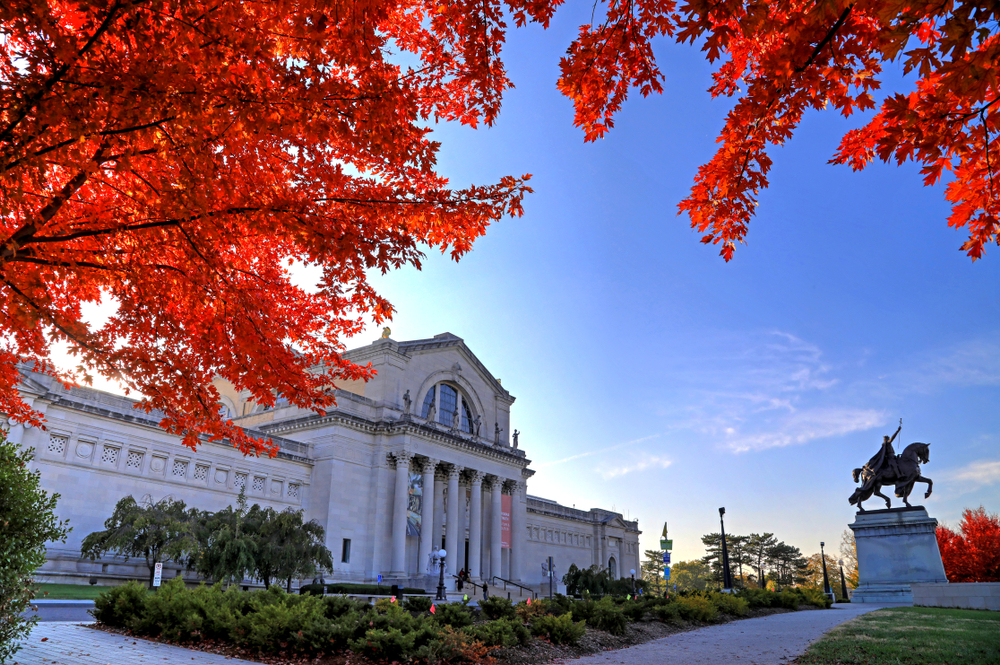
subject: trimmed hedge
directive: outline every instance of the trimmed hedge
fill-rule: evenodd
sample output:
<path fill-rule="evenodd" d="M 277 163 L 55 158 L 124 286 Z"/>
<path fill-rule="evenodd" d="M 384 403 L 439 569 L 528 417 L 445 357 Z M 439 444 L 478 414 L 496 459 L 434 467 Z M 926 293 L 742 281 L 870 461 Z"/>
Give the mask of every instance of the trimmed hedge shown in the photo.
<path fill-rule="evenodd" d="M 325 585 L 317 584 L 302 585 L 299 590 L 300 594 L 322 595 L 324 591 L 328 594 L 363 595 L 391 595 L 391 586 L 353 583 L 334 583 Z M 398 590 L 401 595 L 427 595 L 427 590 L 420 588 L 402 587 Z"/>

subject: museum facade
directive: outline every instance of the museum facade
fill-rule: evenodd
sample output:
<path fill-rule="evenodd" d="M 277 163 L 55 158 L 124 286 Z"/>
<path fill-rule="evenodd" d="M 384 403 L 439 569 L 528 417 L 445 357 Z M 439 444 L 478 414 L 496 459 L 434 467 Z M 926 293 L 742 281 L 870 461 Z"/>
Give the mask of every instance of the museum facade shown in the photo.
<path fill-rule="evenodd" d="M 378 371 L 370 382 L 347 382 L 336 391 L 337 405 L 321 416 L 279 400 L 273 408 L 264 408 L 218 379 L 223 411 L 254 436 L 269 437 L 278 447 L 277 457 L 247 457 L 226 443 L 204 442 L 194 452 L 157 426 L 158 418 L 133 409 L 133 400 L 88 388 L 66 387 L 46 375 L 23 371 L 22 398 L 46 418 L 46 430 L 7 423 L 9 438 L 34 450 L 43 489 L 61 494 L 56 513 L 73 527 L 67 543 L 52 543 L 38 578 L 47 581 L 145 578 L 140 561 L 112 558 L 94 562 L 80 558 L 80 543 L 87 534 L 101 529 L 119 499 L 130 494 L 139 501 L 182 500 L 190 507 L 215 511 L 234 504 L 241 489 L 251 504 L 304 510 L 304 518 L 322 524 L 335 564 L 326 581 L 384 581 L 429 588 L 437 584 L 430 577 L 431 554 L 444 546 L 449 574 L 465 569 L 474 580 L 500 584 L 504 580 L 547 591 L 548 579 L 540 564 L 553 557 L 557 579 L 571 566 L 608 568 L 614 577 L 627 577 L 640 563 L 638 522 L 625 520 L 620 513 L 601 509 L 579 510 L 528 494 L 531 464 L 510 428 L 510 411 L 515 399 L 457 336 L 447 333 L 428 339 L 400 342 L 386 338 L 343 354 L 350 360 Z"/>

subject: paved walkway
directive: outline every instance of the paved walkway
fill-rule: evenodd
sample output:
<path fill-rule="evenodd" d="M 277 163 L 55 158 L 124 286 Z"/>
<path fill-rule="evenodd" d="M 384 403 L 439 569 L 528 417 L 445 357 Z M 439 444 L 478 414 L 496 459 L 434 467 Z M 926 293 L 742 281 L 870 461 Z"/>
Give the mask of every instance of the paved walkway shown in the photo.
<path fill-rule="evenodd" d="M 572 665 L 712 665 L 781 665 L 801 655 L 811 643 L 838 624 L 874 610 L 899 605 L 839 604 L 829 611 L 803 611 L 732 622 L 682 633 L 626 649 L 607 652 L 574 660 Z M 12 660 L 16 665 L 148 665 L 163 663 L 197 665 L 255 665 L 251 662 L 113 634 L 85 627 L 73 622 L 48 622 L 38 624 Z"/>
<path fill-rule="evenodd" d="M 571 665 L 660 665 L 665 662 L 674 665 L 780 665 L 789 662 L 806 651 L 809 645 L 838 624 L 874 610 L 901 605 L 874 604 L 836 604 L 829 611 L 816 610 L 779 614 L 759 618 L 742 620 L 681 633 L 626 649 L 606 652 L 570 661 Z"/>
<path fill-rule="evenodd" d="M 16 665 L 147 665 L 167 663 L 181 665 L 260 665 L 248 661 L 132 638 L 104 632 L 73 623 L 47 622 L 36 626 L 11 661 Z"/>

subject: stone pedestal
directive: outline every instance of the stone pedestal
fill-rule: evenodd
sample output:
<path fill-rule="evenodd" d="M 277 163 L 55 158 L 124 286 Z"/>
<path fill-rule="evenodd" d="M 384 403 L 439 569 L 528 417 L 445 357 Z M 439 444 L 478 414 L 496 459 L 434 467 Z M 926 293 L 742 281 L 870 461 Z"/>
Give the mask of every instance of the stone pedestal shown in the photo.
<path fill-rule="evenodd" d="M 942 561 L 935 534 L 937 520 L 929 517 L 924 507 L 917 507 L 858 512 L 854 523 L 849 525 L 855 535 L 859 576 L 859 585 L 852 598 L 852 602 L 871 603 L 900 602 L 912 602 L 911 583 L 947 583 Z"/>

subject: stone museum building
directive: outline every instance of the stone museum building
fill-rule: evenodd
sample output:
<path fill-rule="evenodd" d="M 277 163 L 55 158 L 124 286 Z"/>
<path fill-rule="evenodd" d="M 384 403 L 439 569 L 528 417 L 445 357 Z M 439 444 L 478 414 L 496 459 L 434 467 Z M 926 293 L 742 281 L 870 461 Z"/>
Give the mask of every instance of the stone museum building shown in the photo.
<path fill-rule="evenodd" d="M 122 496 L 156 502 L 168 496 L 200 509 L 215 511 L 236 503 L 241 488 L 251 504 L 304 510 L 304 518 L 322 524 L 335 564 L 326 581 L 374 582 L 380 574 L 384 581 L 428 588 L 437 586 L 429 567 L 431 553 L 445 547 L 449 576 L 465 568 L 474 580 L 502 584 L 501 579 L 547 590 L 548 582 L 541 565 L 551 555 L 559 579 L 571 565 L 607 567 L 616 578 L 640 568 L 638 521 L 626 521 L 620 513 L 601 509 L 579 510 L 528 494 L 533 469 L 509 424 L 514 398 L 457 336 L 447 333 L 428 339 L 398 342 L 387 337 L 344 354 L 354 363 L 372 365 L 378 375 L 368 382 L 345 382 L 336 393 L 337 406 L 322 416 L 280 401 L 267 410 L 219 379 L 223 412 L 248 431 L 271 438 L 280 448 L 276 458 L 246 457 L 226 443 L 203 443 L 194 452 L 157 426 L 158 418 L 133 409 L 133 400 L 88 388 L 67 388 L 50 377 L 25 371 L 21 387 L 23 399 L 46 417 L 46 431 L 7 423 L 10 439 L 35 449 L 43 489 L 61 494 L 56 513 L 73 527 L 67 543 L 53 543 L 38 578 L 48 582 L 146 578 L 143 561 L 114 559 L 93 562 L 80 557 L 80 544 L 86 535 L 101 528 Z"/>

